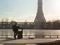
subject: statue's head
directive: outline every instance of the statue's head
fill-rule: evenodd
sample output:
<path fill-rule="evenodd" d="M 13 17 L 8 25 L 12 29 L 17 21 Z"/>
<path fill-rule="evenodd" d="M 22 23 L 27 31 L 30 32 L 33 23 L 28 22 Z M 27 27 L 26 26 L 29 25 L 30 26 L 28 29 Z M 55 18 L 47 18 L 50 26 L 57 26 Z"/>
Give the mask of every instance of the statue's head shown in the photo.
<path fill-rule="evenodd" d="M 15 21 L 11 21 L 11 25 L 17 25 L 17 22 Z"/>
<path fill-rule="evenodd" d="M 15 22 L 14 25 L 17 25 L 17 22 Z"/>

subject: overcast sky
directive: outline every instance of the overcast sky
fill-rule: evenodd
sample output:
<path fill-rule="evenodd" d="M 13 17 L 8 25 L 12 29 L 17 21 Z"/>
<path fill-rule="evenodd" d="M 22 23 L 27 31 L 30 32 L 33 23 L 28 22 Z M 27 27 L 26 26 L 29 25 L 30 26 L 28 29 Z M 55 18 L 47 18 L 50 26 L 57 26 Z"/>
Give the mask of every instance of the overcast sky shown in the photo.
<path fill-rule="evenodd" d="M 33 22 L 35 18 L 37 11 L 37 6 L 38 0 L 0 0 L 0 20 L 1 22 L 2 18 L 6 19 L 7 18 L 10 20 L 8 21 L 14 20 L 20 22 L 24 22 L 26 20 L 29 22 L 33 21 L 31 22 Z M 46 21 L 50 21 L 49 20 L 51 21 L 56 20 L 60 20 L 60 0 L 43 0 L 43 11 Z"/>

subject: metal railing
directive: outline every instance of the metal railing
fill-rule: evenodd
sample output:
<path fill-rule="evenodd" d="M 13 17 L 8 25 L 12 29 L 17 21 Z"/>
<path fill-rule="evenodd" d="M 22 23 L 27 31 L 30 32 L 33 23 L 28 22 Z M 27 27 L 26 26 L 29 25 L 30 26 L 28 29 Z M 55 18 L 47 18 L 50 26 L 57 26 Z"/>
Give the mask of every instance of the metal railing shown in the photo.
<path fill-rule="evenodd" d="M 60 35 L 23 35 L 21 36 L 25 37 L 29 39 L 40 38 L 46 39 L 50 39 L 54 38 L 55 39 L 59 39 L 60 37 Z M 12 35 L 0 35 L 0 37 L 7 38 L 12 38 L 14 36 Z"/>
<path fill-rule="evenodd" d="M 56 39 L 60 38 L 60 35 L 56 35 L 52 34 L 54 35 L 46 34 L 48 35 L 41 33 L 43 34 L 38 35 L 40 34 L 31 35 L 30 33 L 29 35 L 25 34 L 26 35 L 22 34 L 23 38 L 26 38 L 24 37 L 29 38 L 58 38 Z M 13 38 L 13 31 L 11 30 L 5 29 L 1 29 L 0 32 L 0 37 L 7 38 Z"/>

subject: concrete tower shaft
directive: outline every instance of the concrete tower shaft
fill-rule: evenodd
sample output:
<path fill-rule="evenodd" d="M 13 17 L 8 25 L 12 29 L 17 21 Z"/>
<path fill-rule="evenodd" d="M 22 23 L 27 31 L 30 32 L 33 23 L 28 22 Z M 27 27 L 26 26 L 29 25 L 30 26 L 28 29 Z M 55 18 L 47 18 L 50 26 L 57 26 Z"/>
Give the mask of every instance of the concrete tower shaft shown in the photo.
<path fill-rule="evenodd" d="M 35 25 L 35 28 L 41 28 L 41 24 L 42 22 L 46 22 L 43 12 L 42 5 L 42 0 L 38 0 L 38 6 L 37 13 L 36 17 L 34 21 Z"/>

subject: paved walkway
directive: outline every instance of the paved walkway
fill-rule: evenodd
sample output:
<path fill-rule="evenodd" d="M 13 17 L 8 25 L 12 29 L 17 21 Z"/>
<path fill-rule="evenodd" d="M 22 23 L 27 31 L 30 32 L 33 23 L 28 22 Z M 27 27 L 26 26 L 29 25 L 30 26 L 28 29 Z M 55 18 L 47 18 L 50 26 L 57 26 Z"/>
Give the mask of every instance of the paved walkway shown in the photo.
<path fill-rule="evenodd" d="M 60 39 L 16 39 L 18 40 L 14 40 L 3 42 L 3 44 L 8 45 L 12 45 L 17 44 L 15 45 L 19 44 L 17 45 L 22 44 L 33 44 L 44 43 L 54 42 L 55 41 L 60 40 Z"/>
<path fill-rule="evenodd" d="M 4 38 L 0 38 L 0 45 L 4 45 L 2 44 L 7 45 L 18 45 L 23 44 L 23 45 L 27 44 L 28 45 L 32 45 L 40 43 L 47 43 L 54 42 L 59 40 L 60 42 L 60 39 L 45 39 L 41 38 L 29 39 L 18 39 L 14 40 L 9 38 L 7 40 Z"/>

